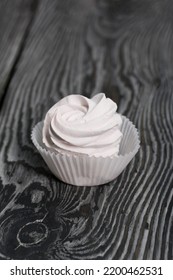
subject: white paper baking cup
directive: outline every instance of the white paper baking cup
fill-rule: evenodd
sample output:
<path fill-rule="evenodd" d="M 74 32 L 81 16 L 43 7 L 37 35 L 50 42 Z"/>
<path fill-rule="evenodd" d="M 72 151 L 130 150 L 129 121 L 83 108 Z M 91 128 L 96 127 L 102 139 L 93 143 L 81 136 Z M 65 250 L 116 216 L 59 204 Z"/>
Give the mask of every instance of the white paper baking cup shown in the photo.
<path fill-rule="evenodd" d="M 130 120 L 126 117 L 122 116 L 123 121 L 121 129 L 123 136 L 121 141 L 120 146 L 119 156 L 103 157 L 99 157 L 83 155 L 54 153 L 55 152 L 48 151 L 42 141 L 42 134 L 43 122 L 39 122 L 34 128 L 31 135 L 32 140 L 35 146 L 45 161 L 49 168 L 55 176 L 64 182 L 70 184 L 80 186 L 88 186 L 101 185 L 106 183 L 116 178 L 124 169 L 136 154 L 140 146 L 139 138 L 137 130 Z"/>

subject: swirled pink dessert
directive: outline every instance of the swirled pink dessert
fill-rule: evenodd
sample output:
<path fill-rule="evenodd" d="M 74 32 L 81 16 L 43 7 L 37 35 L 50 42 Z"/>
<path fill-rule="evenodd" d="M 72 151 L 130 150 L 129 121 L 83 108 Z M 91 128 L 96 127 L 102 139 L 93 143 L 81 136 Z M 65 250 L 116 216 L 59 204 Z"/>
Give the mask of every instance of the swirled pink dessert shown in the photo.
<path fill-rule="evenodd" d="M 44 124 L 42 133 L 43 137 L 43 142 L 47 149 L 56 153 L 74 153 L 92 156 L 101 156 L 105 157 L 114 155 L 118 155 L 120 143 L 122 137 L 122 133 L 120 130 L 122 122 L 121 115 L 117 113 L 117 104 L 110 99 L 106 97 L 104 93 L 99 93 L 90 99 L 81 95 L 70 95 L 62 99 L 53 106 L 47 113 L 44 120 Z"/>

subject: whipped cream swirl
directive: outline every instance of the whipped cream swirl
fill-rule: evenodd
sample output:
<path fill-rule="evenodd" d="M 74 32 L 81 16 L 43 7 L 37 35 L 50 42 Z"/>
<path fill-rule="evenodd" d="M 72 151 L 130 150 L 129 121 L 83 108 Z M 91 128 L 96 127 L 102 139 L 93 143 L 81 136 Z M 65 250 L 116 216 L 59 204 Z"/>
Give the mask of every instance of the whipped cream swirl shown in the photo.
<path fill-rule="evenodd" d="M 120 129 L 122 122 L 121 116 L 117 112 L 117 104 L 110 99 L 106 97 L 104 93 L 99 93 L 90 99 L 81 95 L 70 95 L 62 99 L 53 106 L 47 113 L 44 121 L 43 132 L 43 142 L 48 149 L 54 152 L 68 153 L 70 152 L 80 154 L 85 154 L 91 156 L 107 156 L 118 155 L 120 142 L 122 137 Z"/>

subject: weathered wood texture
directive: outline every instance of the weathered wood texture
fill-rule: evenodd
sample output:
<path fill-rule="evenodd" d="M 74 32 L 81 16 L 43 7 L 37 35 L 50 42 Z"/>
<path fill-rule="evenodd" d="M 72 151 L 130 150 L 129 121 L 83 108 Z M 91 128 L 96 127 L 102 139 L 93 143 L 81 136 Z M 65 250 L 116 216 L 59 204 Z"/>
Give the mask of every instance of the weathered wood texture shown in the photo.
<path fill-rule="evenodd" d="M 0 102 L 5 94 L 11 79 L 15 70 L 15 66 L 16 66 L 21 52 L 24 46 L 24 43 L 28 33 L 33 16 L 33 12 L 32 11 L 34 7 L 31 1 L 25 0 L 24 1 L 20 0 L 8 1 L 10 0 L 1 0 L 0 3 Z"/>
<path fill-rule="evenodd" d="M 57 1 L 41 0 L 37 8 L 36 15 L 31 27 L 15 72 L 6 94 L 0 114 L 0 210 L 0 246 L 1 258 L 28 259 L 173 259 L 173 198 L 172 194 L 173 164 L 173 79 L 173 21 L 172 17 L 173 7 L 171 0 L 140 1 L 72 0 Z M 43 118 L 48 108 L 65 95 L 73 93 L 80 93 L 89 96 L 102 91 L 118 103 L 120 112 L 130 118 L 139 130 L 141 142 L 141 149 L 135 158 L 115 181 L 100 187 L 74 187 L 58 181 L 50 172 L 31 142 L 30 135 L 33 126 Z"/>

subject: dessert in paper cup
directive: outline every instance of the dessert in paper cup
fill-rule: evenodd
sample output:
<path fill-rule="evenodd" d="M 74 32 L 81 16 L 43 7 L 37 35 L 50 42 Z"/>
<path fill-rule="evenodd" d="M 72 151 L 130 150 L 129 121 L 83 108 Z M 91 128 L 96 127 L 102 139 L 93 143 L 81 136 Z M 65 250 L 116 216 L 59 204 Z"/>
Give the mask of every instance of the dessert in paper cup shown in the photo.
<path fill-rule="evenodd" d="M 34 144 L 37 149 L 54 175 L 61 180 L 66 183 L 79 186 L 88 186 L 101 185 L 113 180 L 120 174 L 136 154 L 139 148 L 139 138 L 137 130 L 129 119 L 117 113 L 117 107 L 116 103 L 106 97 L 104 93 L 99 93 L 90 99 L 81 95 L 70 95 L 62 99 L 49 109 L 44 120 L 36 125 L 33 130 L 31 137 Z"/>

